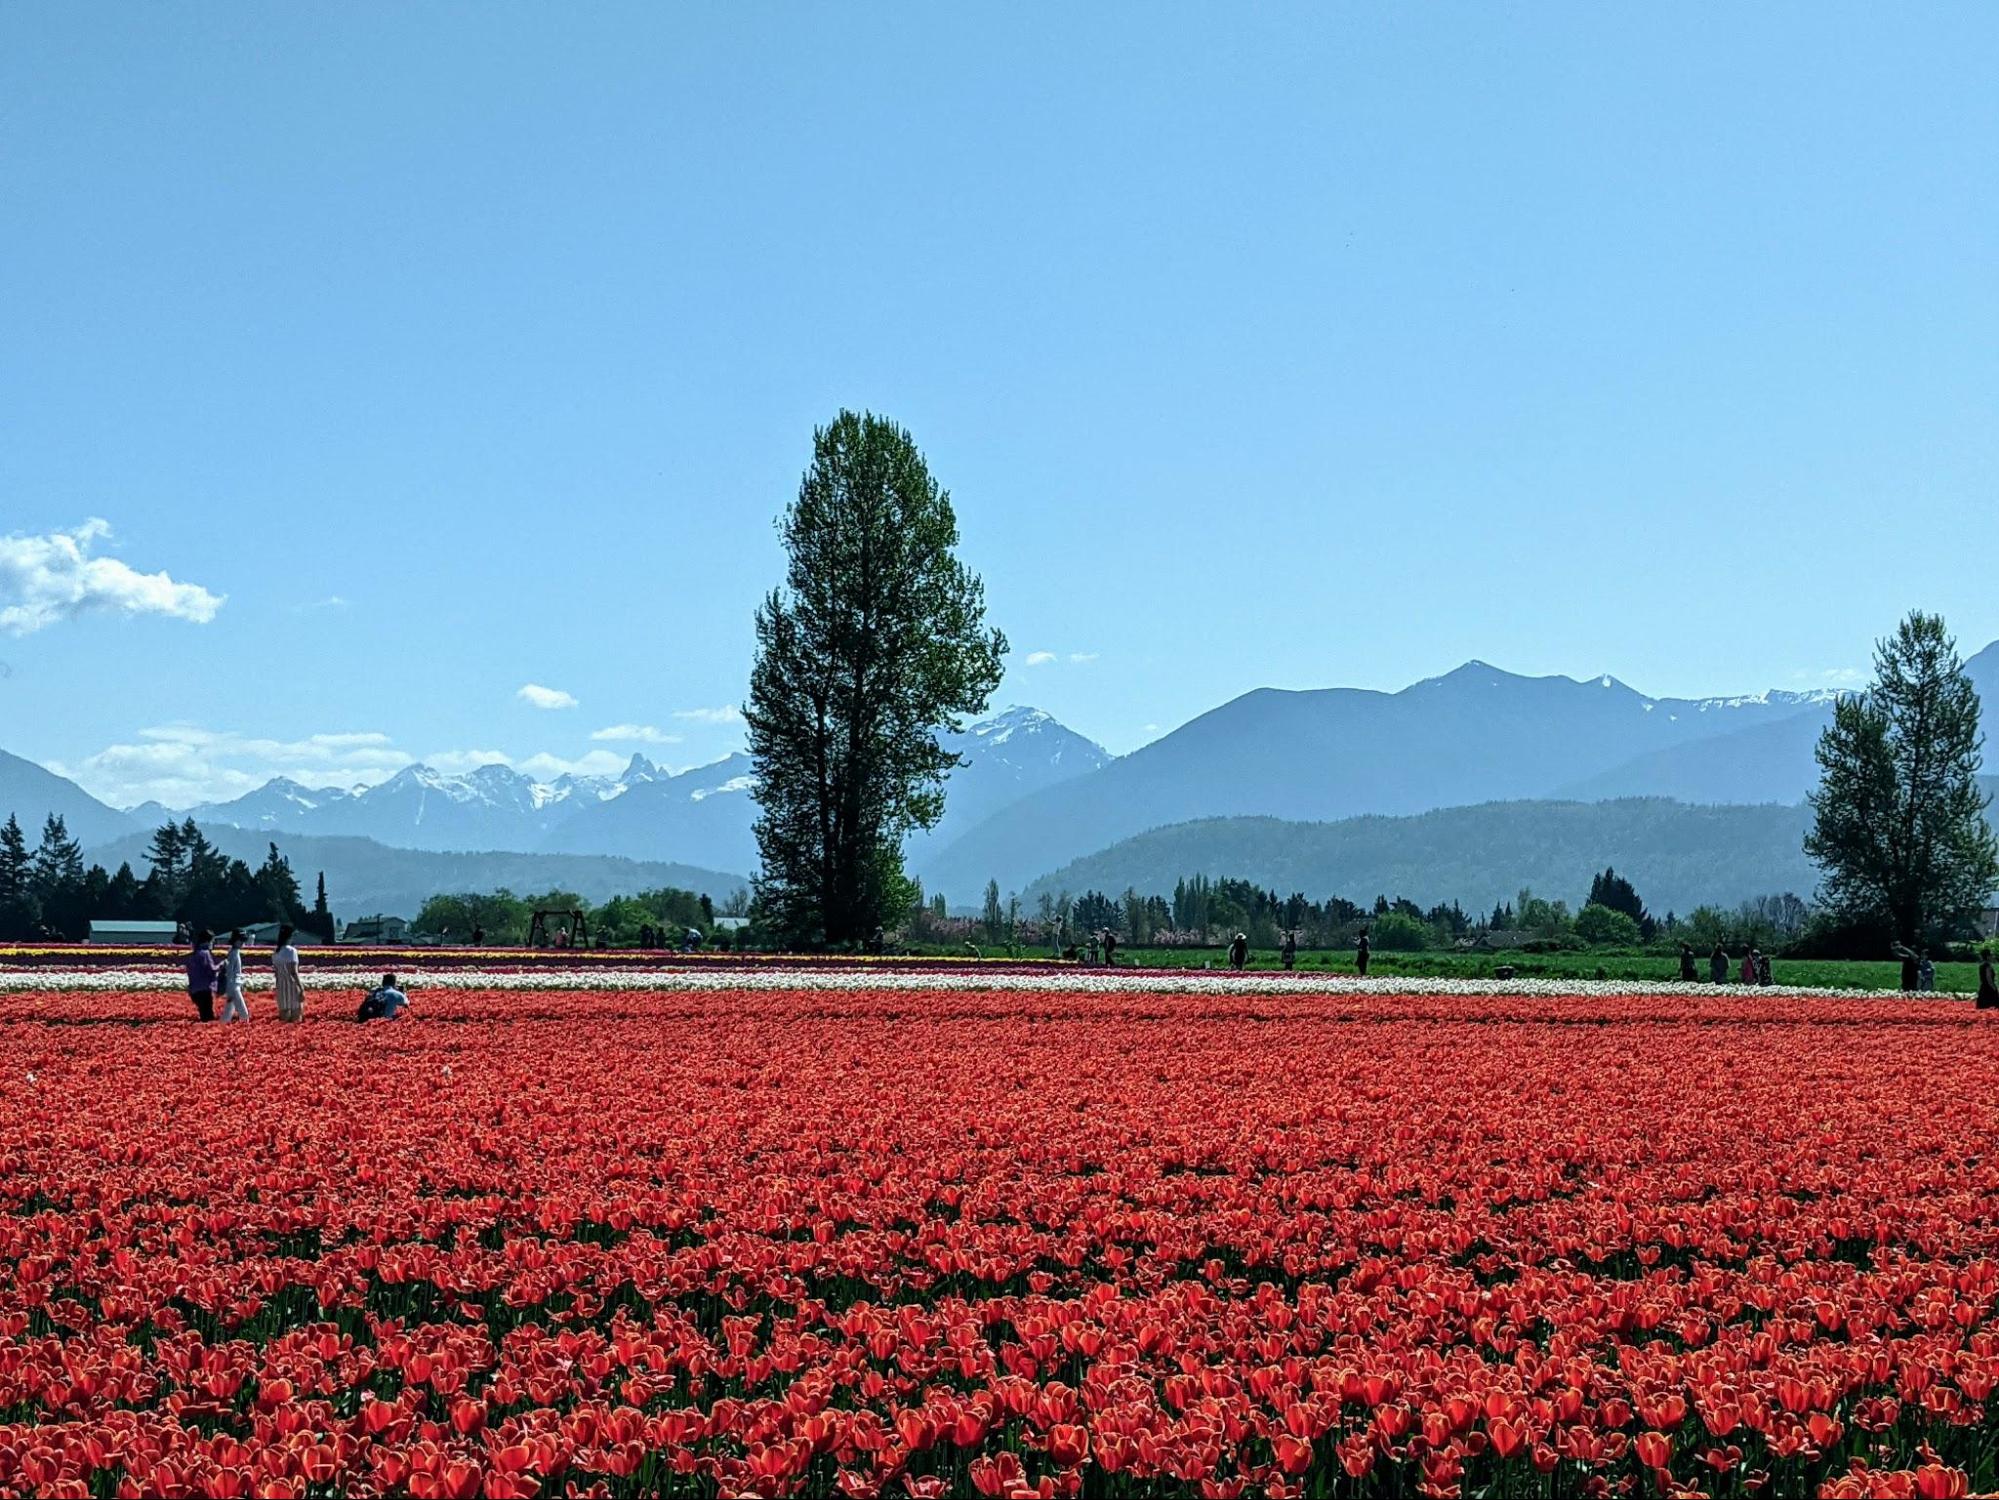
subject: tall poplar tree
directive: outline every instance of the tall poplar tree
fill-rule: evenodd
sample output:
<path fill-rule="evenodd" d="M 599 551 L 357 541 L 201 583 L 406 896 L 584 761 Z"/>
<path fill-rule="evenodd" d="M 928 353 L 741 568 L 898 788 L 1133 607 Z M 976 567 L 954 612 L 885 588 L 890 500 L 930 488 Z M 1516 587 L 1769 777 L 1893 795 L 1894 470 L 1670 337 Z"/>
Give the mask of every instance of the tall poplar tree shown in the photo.
<path fill-rule="evenodd" d="M 1001 676 L 1005 637 L 985 625 L 983 585 L 954 554 L 959 538 L 954 511 L 907 431 L 881 417 L 845 411 L 814 435 L 813 460 L 779 526 L 788 558 L 785 585 L 770 594 L 756 615 L 757 654 L 745 714 L 761 813 L 755 828 L 762 865 L 757 891 L 766 922 L 793 944 L 858 943 L 901 918 L 913 895 L 901 865 L 901 843 L 910 830 L 931 827 L 942 813 L 944 778 L 960 761 L 937 737 L 985 707 Z"/>
<path fill-rule="evenodd" d="M 1999 884 L 1999 846 L 1985 817 L 1987 801 L 1977 785 L 1982 746 L 1979 699 L 1940 616 L 1914 612 L 1875 650 L 1876 681 L 1864 696 L 1843 699 L 1816 747 L 1822 780 L 1810 800 L 1816 819 L 1803 847 L 1825 870 L 1823 898 L 1849 927 L 1878 929 L 1906 945 L 1958 937 Z"/>

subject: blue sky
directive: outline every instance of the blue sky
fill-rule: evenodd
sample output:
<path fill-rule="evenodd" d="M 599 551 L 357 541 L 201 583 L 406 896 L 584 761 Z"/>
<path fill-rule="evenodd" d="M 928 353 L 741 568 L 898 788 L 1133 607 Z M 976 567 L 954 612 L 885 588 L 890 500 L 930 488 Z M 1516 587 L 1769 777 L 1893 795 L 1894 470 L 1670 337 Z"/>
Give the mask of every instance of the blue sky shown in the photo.
<path fill-rule="evenodd" d="M 735 744 L 754 605 L 781 568 L 773 530 L 821 422 L 847 404 L 907 423 L 958 504 L 965 549 L 1016 652 L 999 701 L 1037 704 L 1122 751 L 1252 686 L 1401 685 L 1477 656 L 1521 672 L 1612 673 L 1653 694 L 1847 681 L 1902 611 L 1942 609 L 1969 652 L 1999 634 L 1993 495 L 1999 472 L 1999 11 L 1989 7 L 1006 7 L 88 6 L 0 7 L 0 538 L 0 747 L 61 765 L 113 800 L 227 793 L 280 769 L 314 781 L 375 779 L 406 759 L 596 767 L 640 748 L 673 765 L 709 759 Z M 537 708 L 528 684 L 575 701 Z"/>

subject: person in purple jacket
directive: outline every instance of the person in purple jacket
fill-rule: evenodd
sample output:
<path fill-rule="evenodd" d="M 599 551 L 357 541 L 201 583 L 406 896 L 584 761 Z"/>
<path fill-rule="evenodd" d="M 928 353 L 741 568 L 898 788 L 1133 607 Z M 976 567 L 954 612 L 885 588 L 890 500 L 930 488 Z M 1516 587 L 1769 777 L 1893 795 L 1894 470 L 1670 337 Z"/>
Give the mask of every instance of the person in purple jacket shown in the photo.
<path fill-rule="evenodd" d="M 198 929 L 194 935 L 194 946 L 187 962 L 188 992 L 201 1022 L 214 1021 L 214 999 L 219 977 L 219 969 L 211 949 L 212 935 L 207 929 Z"/>

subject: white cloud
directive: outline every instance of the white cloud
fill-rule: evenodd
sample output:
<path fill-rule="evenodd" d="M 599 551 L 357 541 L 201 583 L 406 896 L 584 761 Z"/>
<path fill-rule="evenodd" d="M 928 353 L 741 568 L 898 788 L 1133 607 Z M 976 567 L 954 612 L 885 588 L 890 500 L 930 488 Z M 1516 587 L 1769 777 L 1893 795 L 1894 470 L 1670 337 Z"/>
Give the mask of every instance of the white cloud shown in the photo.
<path fill-rule="evenodd" d="M 548 687 L 535 683 L 528 683 L 517 689 L 516 698 L 539 710 L 562 710 L 578 707 L 578 701 L 573 695 L 563 690 Z"/>
<path fill-rule="evenodd" d="M 537 754 L 519 762 L 515 768 L 539 780 L 552 780 L 563 775 L 592 776 L 615 775 L 623 770 L 628 762 L 626 757 L 610 751 L 596 750 L 572 759 L 545 752 Z"/>
<path fill-rule="evenodd" d="M 291 741 L 244 735 L 181 723 L 142 728 L 132 743 L 113 744 L 73 764 L 51 764 L 50 769 L 73 780 L 102 799 L 121 806 L 152 800 L 174 807 L 229 800 L 252 790 L 279 774 L 310 787 L 349 786 L 379 782 L 411 762 L 412 757 L 394 748 L 388 736 L 374 732 L 322 733 Z"/>
<path fill-rule="evenodd" d="M 161 616 L 202 624 L 212 620 L 225 598 L 195 584 L 178 582 L 164 572 L 143 574 L 119 559 L 91 555 L 96 543 L 112 534 L 107 522 L 93 518 L 71 531 L 0 537 L 0 630 L 23 636 L 90 611 Z"/>
<path fill-rule="evenodd" d="M 1814 672 L 1801 670 L 1793 674 L 1793 681 L 1819 684 L 1832 687 L 1860 685 L 1867 681 L 1867 673 L 1860 668 L 1848 666 L 1820 669 Z"/>
<path fill-rule="evenodd" d="M 1074 651 L 1063 653 L 1050 650 L 1037 650 L 1027 654 L 1023 660 L 1023 665 L 1028 668 L 1043 666 L 1063 661 L 1076 665 L 1086 664 L 1097 660 L 1099 653 Z"/>
<path fill-rule="evenodd" d="M 667 745 L 680 743 L 684 737 L 664 731 L 655 726 L 635 724 L 623 724 L 610 726 L 593 731 L 589 737 L 594 742 L 635 743 L 658 745 Z"/>
<path fill-rule="evenodd" d="M 513 768 L 514 759 L 503 751 L 493 750 L 468 749 L 434 751 L 421 757 L 422 763 L 445 775 L 460 775 L 491 765 L 497 764 Z"/>
<path fill-rule="evenodd" d="M 727 725 L 741 722 L 742 716 L 739 708 L 734 704 L 717 707 L 703 707 L 676 711 L 673 716 L 677 720 L 713 725 Z"/>

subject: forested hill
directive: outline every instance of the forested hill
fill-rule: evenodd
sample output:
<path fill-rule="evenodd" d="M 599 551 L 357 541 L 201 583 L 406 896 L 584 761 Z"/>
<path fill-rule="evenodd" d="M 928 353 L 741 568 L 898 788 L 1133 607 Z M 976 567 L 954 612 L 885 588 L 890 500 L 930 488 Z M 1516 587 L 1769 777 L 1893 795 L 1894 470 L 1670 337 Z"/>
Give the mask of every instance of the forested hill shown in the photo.
<path fill-rule="evenodd" d="M 1496 802 L 1402 817 L 1367 816 L 1332 822 L 1296 822 L 1264 817 L 1214 818 L 1180 823 L 1126 839 L 1037 879 L 1026 893 L 1030 903 L 1042 890 L 1170 895 L 1177 879 L 1197 873 L 1236 877 L 1279 891 L 1369 899 L 1376 895 L 1403 896 L 1423 905 L 1456 900 L 1468 910 L 1488 909 L 1528 885 L 1540 894 L 1579 903 L 1594 874 L 1609 865 L 1631 878 L 1654 913 L 1685 912 L 1702 903 L 1730 905 L 1756 895 L 1788 891 L 1809 897 L 1819 882 L 1818 871 L 1801 851 L 1811 815 L 1807 807 L 1771 805 L 1697 806 L 1651 798 L 1595 803 L 1536 801 Z"/>
<path fill-rule="evenodd" d="M 708 895 L 718 904 L 749 884 L 743 876 L 680 864 L 600 856 L 498 852 L 470 853 L 423 851 L 391 847 L 359 837 L 323 837 L 216 826 L 204 830 L 224 853 L 256 866 L 274 841 L 308 892 L 317 873 L 325 872 L 331 908 L 343 920 L 379 913 L 413 915 L 430 895 L 509 889 L 520 895 L 562 889 L 597 904 L 612 896 L 669 886 Z M 140 833 L 88 849 L 86 857 L 111 869 L 128 860 L 143 875 L 148 834 Z"/>

